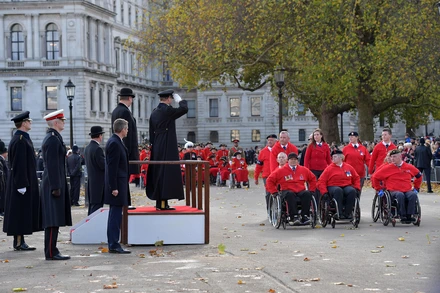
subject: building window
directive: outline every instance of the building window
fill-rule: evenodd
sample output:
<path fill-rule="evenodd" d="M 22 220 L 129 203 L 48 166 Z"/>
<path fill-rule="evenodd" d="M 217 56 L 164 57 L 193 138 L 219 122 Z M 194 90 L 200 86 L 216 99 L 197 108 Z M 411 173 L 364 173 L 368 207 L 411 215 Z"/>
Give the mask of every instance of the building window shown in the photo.
<path fill-rule="evenodd" d="M 101 88 L 99 88 L 99 111 L 101 112 L 103 109 L 103 89 Z"/>
<path fill-rule="evenodd" d="M 261 116 L 261 97 L 252 97 L 251 100 L 251 116 Z"/>
<path fill-rule="evenodd" d="M 46 101 L 46 110 L 56 110 L 58 109 L 57 88 L 56 86 L 47 86 L 45 87 Z"/>
<path fill-rule="evenodd" d="M 191 131 L 189 132 L 188 132 L 187 136 L 187 140 L 193 142 L 197 141 L 196 140 L 196 136 L 195 132 Z"/>
<path fill-rule="evenodd" d="M 260 142 L 261 140 L 260 130 L 254 129 L 252 131 L 251 137 L 252 135 L 252 142 Z"/>
<path fill-rule="evenodd" d="M 233 117 L 239 117 L 240 115 L 240 99 L 238 98 L 231 98 L 230 101 L 230 116 Z"/>
<path fill-rule="evenodd" d="M 121 4 L 121 23 L 124 23 L 124 4 Z"/>
<path fill-rule="evenodd" d="M 299 141 L 306 141 L 306 133 L 305 129 L 299 129 L 298 133 Z"/>
<path fill-rule="evenodd" d="M 196 109 L 195 100 L 188 100 L 187 103 L 188 107 L 187 118 L 195 118 L 196 116 Z"/>
<path fill-rule="evenodd" d="M 90 89 L 90 108 L 92 112 L 95 108 L 94 101 L 94 89 L 93 85 Z"/>
<path fill-rule="evenodd" d="M 209 140 L 214 143 L 218 143 L 219 141 L 219 136 L 218 131 L 210 131 Z"/>
<path fill-rule="evenodd" d="M 127 52 L 125 51 L 123 51 L 122 56 L 122 73 L 126 73 L 127 71 Z"/>
<path fill-rule="evenodd" d="M 385 117 L 383 113 L 382 112 L 379 116 L 379 123 L 380 127 L 384 127 L 385 125 Z"/>
<path fill-rule="evenodd" d="M 209 117 L 218 117 L 219 115 L 218 103 L 218 99 L 217 98 L 215 99 L 209 99 Z"/>
<path fill-rule="evenodd" d="M 128 23 L 130 27 L 132 23 L 131 18 L 131 6 L 129 6 L 128 11 Z"/>
<path fill-rule="evenodd" d="M 304 104 L 302 103 L 297 103 L 297 107 L 298 115 L 304 115 L 306 114 L 306 110 Z"/>
<path fill-rule="evenodd" d="M 18 24 L 14 24 L 16 25 L 12 26 L 11 33 L 11 52 L 12 54 L 11 59 L 14 60 L 24 60 L 24 53 L 25 48 L 23 32 L 22 26 Z"/>
<path fill-rule="evenodd" d="M 171 78 L 171 74 L 168 66 L 168 62 L 166 61 L 164 61 L 163 64 L 163 81 L 172 81 Z"/>
<path fill-rule="evenodd" d="M 113 12 L 116 12 L 117 7 L 116 2 L 116 0 L 113 0 Z"/>
<path fill-rule="evenodd" d="M 115 49 L 115 57 L 116 67 L 116 71 L 119 72 L 120 70 L 120 53 L 119 49 Z"/>
<path fill-rule="evenodd" d="M 236 139 L 239 140 L 240 140 L 240 131 L 238 130 L 231 130 L 231 142 Z"/>
<path fill-rule="evenodd" d="M 11 94 L 11 110 L 14 111 L 22 111 L 22 87 L 12 87 L 10 88 Z"/>
<path fill-rule="evenodd" d="M 145 113 L 145 117 L 147 118 L 149 117 L 148 108 L 148 101 L 149 99 L 146 95 L 144 103 L 145 109 L 144 108 Z"/>
<path fill-rule="evenodd" d="M 141 117 L 141 104 L 142 96 L 140 96 L 138 100 L 138 108 L 137 106 L 138 113 L 138 117 Z"/>
<path fill-rule="evenodd" d="M 46 26 L 46 58 L 49 60 L 55 60 L 59 58 L 59 34 L 57 30 L 57 26 L 52 23 Z"/>
<path fill-rule="evenodd" d="M 111 100 L 111 90 L 108 90 L 107 93 L 107 112 L 111 113 L 110 112 L 112 111 Z"/>

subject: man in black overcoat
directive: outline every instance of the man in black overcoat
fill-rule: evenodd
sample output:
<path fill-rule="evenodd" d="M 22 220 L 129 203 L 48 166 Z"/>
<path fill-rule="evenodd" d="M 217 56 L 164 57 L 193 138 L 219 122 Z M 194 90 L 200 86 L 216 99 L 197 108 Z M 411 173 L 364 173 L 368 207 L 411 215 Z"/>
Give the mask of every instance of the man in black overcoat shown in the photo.
<path fill-rule="evenodd" d="M 80 206 L 79 201 L 81 182 L 82 170 L 83 160 L 79 153 L 79 149 L 77 145 L 72 146 L 72 155 L 68 156 L 66 162 L 67 166 L 67 170 L 70 181 L 70 198 L 72 206 Z"/>
<path fill-rule="evenodd" d="M 86 166 L 87 168 L 88 180 L 87 193 L 89 205 L 88 210 L 88 215 L 103 207 L 104 201 L 104 185 L 101 183 L 104 182 L 105 174 L 105 160 L 104 153 L 100 145 L 102 143 L 103 137 L 104 132 L 102 126 L 92 126 L 89 135 L 91 136 L 91 140 L 89 144 L 85 149 L 84 153 Z"/>
<path fill-rule="evenodd" d="M 116 119 L 121 118 L 128 121 L 129 129 L 128 135 L 123 139 L 124 143 L 128 150 L 129 160 L 139 161 L 138 137 L 136 120 L 133 116 L 130 108 L 133 102 L 135 95 L 130 88 L 122 88 L 119 95 L 120 100 L 117 106 L 113 111 L 111 121 L 113 127 L 113 124 Z M 140 169 L 139 165 L 133 164 L 129 165 L 130 175 L 140 175 Z M 131 205 L 131 199 L 129 194 L 129 205 Z M 112 127 L 112 133 L 114 131 Z M 139 178 L 135 179 L 139 181 Z M 140 182 L 136 182 L 137 184 Z"/>
<path fill-rule="evenodd" d="M 6 186 L 9 170 L 8 164 L 6 160 L 8 154 L 7 149 L 4 142 L 0 139 L 0 219 L 2 219 L 4 215 L 5 202 Z"/>
<path fill-rule="evenodd" d="M 187 100 L 182 100 L 179 95 L 175 94 L 173 90 L 166 90 L 158 94 L 160 98 L 160 104 L 153 111 L 150 117 L 149 124 L 149 137 L 152 149 L 150 161 L 178 161 L 179 159 L 175 120 L 188 112 Z M 182 200 L 184 197 L 180 165 L 156 165 L 150 164 L 147 174 L 147 178 L 146 195 L 152 200 L 156 200 L 156 209 L 160 210 L 175 209 L 169 207 L 167 200 L 172 199 Z M 175 108 L 170 105 L 175 100 L 179 103 L 179 107 Z"/>
<path fill-rule="evenodd" d="M 36 167 L 35 152 L 32 141 L 28 133 L 32 125 L 32 119 L 29 118 L 29 110 L 10 119 L 15 123 L 17 130 L 14 134 L 9 145 L 8 155 L 10 167 L 10 172 L 7 184 L 7 188 L 5 206 L 5 213 L 3 231 L 9 236 L 14 236 L 13 244 L 14 250 L 21 251 L 35 250 L 35 247 L 31 247 L 27 245 L 24 239 L 24 235 L 29 235 L 42 229 L 41 225 L 40 202 L 38 183 L 36 172 Z"/>
<path fill-rule="evenodd" d="M 424 173 L 427 184 L 428 193 L 433 193 L 432 187 L 431 184 L 431 170 L 432 152 L 430 147 L 425 145 L 425 139 L 421 137 L 419 141 L 420 145 L 416 147 L 414 155 L 415 161 L 415 165 L 419 170 L 422 173 Z"/>
<path fill-rule="evenodd" d="M 105 152 L 105 184 L 104 203 L 110 205 L 107 227 L 107 233 L 109 253 L 127 254 L 131 252 L 122 248 L 119 242 L 120 236 L 120 229 L 122 221 L 122 215 L 123 207 L 128 205 L 128 196 L 130 192 L 129 187 L 129 167 L 128 152 L 122 140 L 130 131 L 127 120 L 117 118 L 113 124 L 114 133 L 107 142 Z"/>
<path fill-rule="evenodd" d="M 72 224 L 70 200 L 66 178 L 66 147 L 60 132 L 64 130 L 65 118 L 62 109 L 54 112 L 50 113 L 44 117 L 49 127 L 41 147 L 45 167 L 43 175 L 41 190 L 41 199 L 43 218 L 42 222 L 45 233 L 44 247 L 46 260 L 65 260 L 70 259 L 70 256 L 61 254 L 56 246 L 59 232 L 59 226 L 71 226 Z"/>

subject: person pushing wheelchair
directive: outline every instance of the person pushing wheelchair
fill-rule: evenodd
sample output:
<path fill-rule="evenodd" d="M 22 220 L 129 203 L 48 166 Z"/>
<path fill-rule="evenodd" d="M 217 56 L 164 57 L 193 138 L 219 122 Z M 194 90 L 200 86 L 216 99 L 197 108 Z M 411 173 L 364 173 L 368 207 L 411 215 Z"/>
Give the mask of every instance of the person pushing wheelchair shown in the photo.
<path fill-rule="evenodd" d="M 288 164 L 287 164 L 271 173 L 271 174 L 266 181 L 267 190 L 272 194 L 278 193 L 278 186 L 282 197 L 286 200 L 290 217 L 289 224 L 292 225 L 306 224 L 310 223 L 309 215 L 310 211 L 310 206 L 312 198 L 312 193 L 314 193 L 316 188 L 316 177 L 308 168 L 298 165 L 298 158 L 297 154 L 292 152 L 288 156 Z M 301 221 L 298 215 L 298 209 L 296 201 L 296 198 L 299 198 L 301 203 Z M 306 190 L 306 183 L 308 184 L 310 190 Z"/>

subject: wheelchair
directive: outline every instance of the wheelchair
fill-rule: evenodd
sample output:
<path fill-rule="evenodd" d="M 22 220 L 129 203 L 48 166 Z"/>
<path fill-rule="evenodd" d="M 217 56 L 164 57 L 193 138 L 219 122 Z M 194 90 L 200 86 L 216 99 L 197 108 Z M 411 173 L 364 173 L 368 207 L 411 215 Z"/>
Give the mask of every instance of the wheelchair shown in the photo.
<path fill-rule="evenodd" d="M 289 224 L 289 219 L 290 221 L 288 210 L 288 205 L 286 201 L 279 191 L 275 196 L 271 194 L 269 201 L 269 208 L 268 212 L 269 216 L 269 221 L 277 230 L 282 225 L 285 230 Z M 310 212 L 309 216 L 310 220 L 310 223 L 302 224 L 297 224 L 293 226 L 310 226 L 313 228 L 315 228 L 317 220 L 317 209 L 316 202 L 313 196 L 312 196 L 310 208 Z M 298 209 L 298 215 L 302 214 L 301 213 L 301 205 L 300 198 L 296 197 Z"/>
<path fill-rule="evenodd" d="M 381 201 L 379 196 L 377 192 L 376 192 L 374 197 L 373 200 L 372 205 L 371 214 L 373 221 L 373 222 L 377 222 L 380 217 L 381 211 L 380 212 L 381 206 Z"/>
<path fill-rule="evenodd" d="M 332 198 L 327 192 L 321 196 L 319 207 L 319 210 L 321 222 L 322 227 L 325 228 L 329 222 L 333 228 L 335 228 L 336 222 L 340 220 L 343 221 L 346 219 L 338 219 L 336 215 L 340 215 L 339 208 L 336 199 Z M 355 202 L 352 213 L 352 219 L 350 219 L 351 223 L 357 229 L 360 222 L 361 214 L 359 198 L 359 193 L 355 198 Z M 342 203 L 345 204 L 345 197 Z"/>
<path fill-rule="evenodd" d="M 230 189 L 236 188 L 238 186 L 236 185 L 241 183 L 236 181 L 236 176 L 231 171 L 231 173 L 229 177 L 229 185 L 228 185 Z M 243 183 L 243 187 L 246 188 L 250 188 L 250 181 L 248 177 L 248 181 L 244 182 Z"/>
<path fill-rule="evenodd" d="M 421 220 L 421 208 L 418 196 L 417 196 L 415 207 L 415 221 L 400 221 L 398 206 L 398 200 L 392 197 L 391 193 L 389 191 L 385 190 L 382 195 L 377 195 L 380 199 L 380 215 L 382 222 L 384 226 L 388 226 L 389 222 L 391 222 L 394 228 L 398 220 L 403 224 L 409 224 L 413 223 L 416 226 L 420 226 Z"/>

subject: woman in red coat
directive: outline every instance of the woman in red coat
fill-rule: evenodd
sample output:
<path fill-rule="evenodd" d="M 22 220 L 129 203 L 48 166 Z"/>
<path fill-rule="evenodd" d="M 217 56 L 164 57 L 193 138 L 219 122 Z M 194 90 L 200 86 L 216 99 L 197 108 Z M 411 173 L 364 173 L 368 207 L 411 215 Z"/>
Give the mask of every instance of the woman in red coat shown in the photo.
<path fill-rule="evenodd" d="M 310 143 L 307 147 L 305 156 L 304 165 L 306 167 L 315 175 L 318 180 L 325 168 L 332 163 L 330 155 L 330 147 L 325 141 L 323 133 L 321 129 L 314 129 L 313 136 Z"/>

